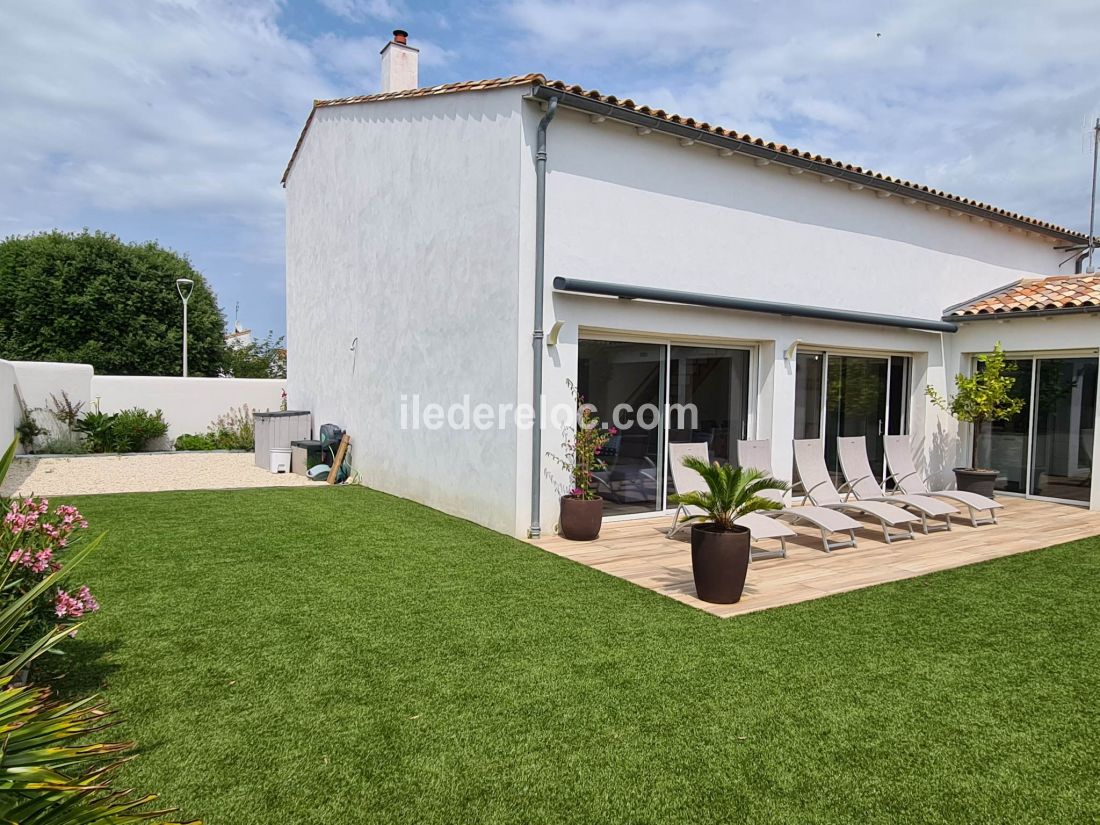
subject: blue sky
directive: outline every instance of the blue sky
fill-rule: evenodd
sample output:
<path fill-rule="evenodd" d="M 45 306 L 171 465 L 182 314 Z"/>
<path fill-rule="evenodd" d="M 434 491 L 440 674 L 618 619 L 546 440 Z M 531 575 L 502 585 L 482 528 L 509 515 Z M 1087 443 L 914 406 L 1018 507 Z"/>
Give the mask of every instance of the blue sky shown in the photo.
<path fill-rule="evenodd" d="M 1033 3 L 851 0 L 845 3 L 692 1 L 684 3 L 521 0 L 493 3 L 437 3 L 400 0 L 4 0 L 0 13 L 0 235 L 86 227 L 111 231 L 128 240 L 155 240 L 187 254 L 212 283 L 231 323 L 237 301 L 242 322 L 256 330 L 283 332 L 283 195 L 279 179 L 312 99 L 374 92 L 378 86 L 378 52 L 393 28 L 405 28 L 421 51 L 421 85 L 535 71 L 866 166 L 1082 230 L 1087 229 L 1092 122 L 1100 113 L 1100 76 L 1089 47 L 1100 34 L 1100 4 L 1047 0 L 1038 14 Z"/>

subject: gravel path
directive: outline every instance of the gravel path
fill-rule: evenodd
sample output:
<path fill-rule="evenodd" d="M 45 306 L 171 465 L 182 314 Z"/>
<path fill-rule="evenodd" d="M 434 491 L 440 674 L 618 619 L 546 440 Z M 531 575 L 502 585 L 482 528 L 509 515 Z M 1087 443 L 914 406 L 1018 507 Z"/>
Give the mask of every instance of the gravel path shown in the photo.
<path fill-rule="evenodd" d="M 0 491 L 1 495 L 76 495 L 106 493 L 266 487 L 316 486 L 320 483 L 295 474 L 274 474 L 255 466 L 253 453 L 182 452 L 178 453 L 82 456 L 65 458 L 16 458 Z"/>

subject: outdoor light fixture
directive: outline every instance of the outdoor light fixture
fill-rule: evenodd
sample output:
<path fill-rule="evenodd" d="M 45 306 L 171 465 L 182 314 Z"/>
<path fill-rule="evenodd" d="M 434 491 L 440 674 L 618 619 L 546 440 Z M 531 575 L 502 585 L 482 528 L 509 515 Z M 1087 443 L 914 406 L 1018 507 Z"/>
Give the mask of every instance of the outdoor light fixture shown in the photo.
<path fill-rule="evenodd" d="M 182 354 L 182 377 L 188 377 L 188 342 L 187 311 L 188 301 L 192 293 L 194 285 L 194 280 L 183 278 L 176 279 L 177 290 L 183 302 L 183 331 Z"/>
<path fill-rule="evenodd" d="M 563 327 L 565 322 L 561 320 L 556 320 L 549 333 L 547 340 L 547 347 L 556 347 L 558 343 L 559 335 Z"/>
<path fill-rule="evenodd" d="M 795 339 L 789 346 L 784 353 L 784 357 L 787 362 L 793 359 L 799 346 L 802 342 L 802 339 Z"/>

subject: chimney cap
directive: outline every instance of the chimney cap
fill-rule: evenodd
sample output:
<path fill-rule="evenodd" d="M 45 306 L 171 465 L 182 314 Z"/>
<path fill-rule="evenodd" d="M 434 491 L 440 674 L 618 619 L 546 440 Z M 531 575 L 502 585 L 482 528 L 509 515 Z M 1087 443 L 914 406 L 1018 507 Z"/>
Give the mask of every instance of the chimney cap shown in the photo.
<path fill-rule="evenodd" d="M 398 29 L 393 31 L 393 37 L 395 42 L 402 45 L 407 45 L 408 32 L 404 30 Z"/>

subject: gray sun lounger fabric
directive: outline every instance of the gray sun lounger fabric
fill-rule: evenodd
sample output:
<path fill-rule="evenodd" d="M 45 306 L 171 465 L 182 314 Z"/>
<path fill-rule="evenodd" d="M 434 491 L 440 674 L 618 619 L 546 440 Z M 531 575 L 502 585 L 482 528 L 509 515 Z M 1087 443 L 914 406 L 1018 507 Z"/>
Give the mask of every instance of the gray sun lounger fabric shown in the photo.
<path fill-rule="evenodd" d="M 884 501 L 897 504 L 917 513 L 920 517 L 923 531 L 927 534 L 931 529 L 951 530 L 950 515 L 958 515 L 958 510 L 950 504 L 927 496 L 901 494 L 887 495 L 881 490 L 870 465 L 864 436 L 852 437 L 841 437 L 836 440 L 840 465 L 845 478 L 844 488 L 859 501 Z M 942 520 L 942 524 L 932 529 L 928 523 L 929 517 Z"/>
<path fill-rule="evenodd" d="M 837 490 L 825 464 L 823 440 L 819 439 L 797 439 L 793 441 L 795 464 L 807 499 L 817 506 L 858 512 L 879 520 L 885 541 L 889 543 L 898 538 L 915 538 L 911 523 L 919 521 L 919 517 L 897 506 L 883 502 L 865 502 L 845 500 Z"/>
<path fill-rule="evenodd" d="M 786 507 L 780 511 L 776 511 L 776 516 L 789 518 L 793 521 L 804 521 L 819 529 L 825 552 L 845 547 L 856 547 L 855 530 L 863 525 L 837 509 L 809 505 L 797 507 Z M 759 440 L 738 440 L 738 461 L 741 466 L 754 468 L 773 475 L 770 440 L 765 439 Z M 780 502 L 785 502 L 784 494 L 777 490 L 768 490 L 761 494 Z M 829 540 L 829 534 L 847 534 L 847 540 L 833 542 Z"/>
<path fill-rule="evenodd" d="M 941 498 L 968 507 L 972 526 L 976 527 L 982 524 L 997 524 L 996 511 L 1004 506 L 993 499 L 976 493 L 954 490 L 932 490 L 916 470 L 908 435 L 884 436 L 884 447 L 891 478 L 900 490 L 905 493 Z M 979 518 L 978 513 L 988 511 L 988 518 Z"/>
<path fill-rule="evenodd" d="M 683 466 L 683 458 L 690 455 L 709 462 L 709 453 L 707 443 L 671 443 L 669 447 L 673 482 L 678 492 L 706 491 L 706 485 L 701 476 L 693 470 Z M 753 559 L 774 556 L 786 557 L 786 539 L 798 534 L 787 525 L 762 513 L 750 513 L 736 520 L 734 523 L 749 529 L 753 541 L 776 539 L 780 542 L 780 551 L 766 551 L 754 550 L 752 554 Z M 678 505 L 673 516 L 673 522 L 667 534 L 671 538 L 685 524 L 680 521 L 681 514 L 697 514 L 699 509 Z"/>

